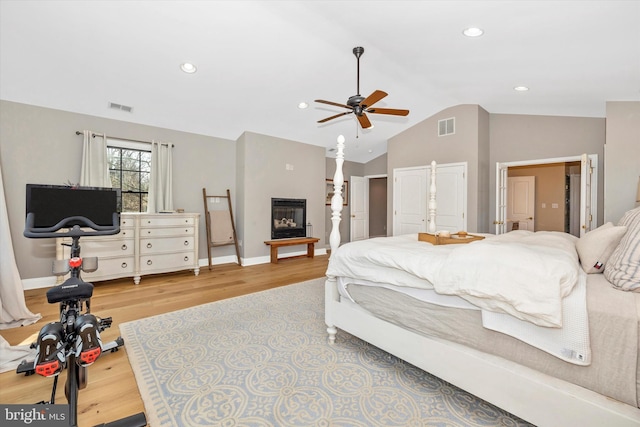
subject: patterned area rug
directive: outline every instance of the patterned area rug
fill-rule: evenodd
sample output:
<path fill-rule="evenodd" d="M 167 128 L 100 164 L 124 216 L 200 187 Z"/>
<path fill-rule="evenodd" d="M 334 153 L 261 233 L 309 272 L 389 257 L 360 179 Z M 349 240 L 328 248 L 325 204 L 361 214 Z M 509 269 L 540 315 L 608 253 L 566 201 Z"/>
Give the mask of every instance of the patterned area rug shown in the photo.
<path fill-rule="evenodd" d="M 127 323 L 120 326 L 126 349 L 145 405 L 147 418 L 152 427 L 205 426 L 341 426 L 357 427 L 388 426 L 521 426 L 529 424 L 340 330 L 335 345 L 328 345 L 324 315 L 324 278 L 306 282 L 221 301 Z"/>

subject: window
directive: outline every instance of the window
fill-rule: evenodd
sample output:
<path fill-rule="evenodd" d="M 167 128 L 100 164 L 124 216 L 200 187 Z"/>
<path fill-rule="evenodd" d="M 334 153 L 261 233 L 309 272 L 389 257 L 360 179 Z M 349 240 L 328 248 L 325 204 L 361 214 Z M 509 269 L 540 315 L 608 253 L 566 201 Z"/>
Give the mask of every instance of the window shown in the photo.
<path fill-rule="evenodd" d="M 147 206 L 151 167 L 151 152 L 146 144 L 132 144 L 129 142 L 117 140 L 109 140 L 107 145 L 108 155 L 109 170 L 112 186 L 121 189 L 121 199 L 119 203 L 120 212 L 147 212 Z"/>

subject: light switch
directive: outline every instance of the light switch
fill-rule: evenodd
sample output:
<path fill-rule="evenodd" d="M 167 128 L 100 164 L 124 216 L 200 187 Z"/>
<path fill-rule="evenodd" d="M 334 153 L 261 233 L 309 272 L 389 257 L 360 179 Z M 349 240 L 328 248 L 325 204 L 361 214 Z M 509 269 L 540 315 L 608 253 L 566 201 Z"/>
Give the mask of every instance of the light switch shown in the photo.
<path fill-rule="evenodd" d="M 546 203 L 542 203 L 541 206 L 542 208 L 546 208 Z"/>
<path fill-rule="evenodd" d="M 560 206 L 556 203 L 552 203 L 551 207 L 555 209 L 556 209 Z"/>

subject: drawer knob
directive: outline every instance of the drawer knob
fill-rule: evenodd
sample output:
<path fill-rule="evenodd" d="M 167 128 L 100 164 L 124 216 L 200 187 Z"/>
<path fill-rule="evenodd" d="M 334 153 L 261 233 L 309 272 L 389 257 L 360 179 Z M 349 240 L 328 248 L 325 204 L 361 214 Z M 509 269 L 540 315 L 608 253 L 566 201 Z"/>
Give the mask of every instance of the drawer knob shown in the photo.
<path fill-rule="evenodd" d="M 189 246 L 189 241 L 184 241 L 184 245 L 187 246 Z"/>
<path fill-rule="evenodd" d="M 147 260 L 147 265 L 152 265 L 152 260 Z"/>
<path fill-rule="evenodd" d="M 146 247 L 147 245 L 147 248 L 152 248 L 152 244 L 151 243 L 147 243 Z"/>
<path fill-rule="evenodd" d="M 122 250 L 126 250 L 127 249 L 127 245 L 125 244 L 123 244 L 121 248 Z"/>
<path fill-rule="evenodd" d="M 127 267 L 127 263 L 125 262 L 124 261 L 121 265 L 121 269 L 122 267 L 123 269 Z"/>
<path fill-rule="evenodd" d="M 189 261 L 189 257 L 187 256 L 185 256 L 184 259 L 185 262 Z"/>

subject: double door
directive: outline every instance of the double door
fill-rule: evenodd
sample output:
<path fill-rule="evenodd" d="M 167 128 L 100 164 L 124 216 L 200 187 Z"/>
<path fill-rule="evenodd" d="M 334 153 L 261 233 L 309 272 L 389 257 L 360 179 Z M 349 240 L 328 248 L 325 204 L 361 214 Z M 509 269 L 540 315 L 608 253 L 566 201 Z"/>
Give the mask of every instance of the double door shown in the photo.
<path fill-rule="evenodd" d="M 393 235 L 412 234 L 431 230 L 456 232 L 467 229 L 466 212 L 466 190 L 467 186 L 466 177 L 466 163 L 436 165 L 435 182 L 435 218 L 429 216 L 429 199 L 433 190 L 431 166 L 394 169 L 393 194 Z"/>

